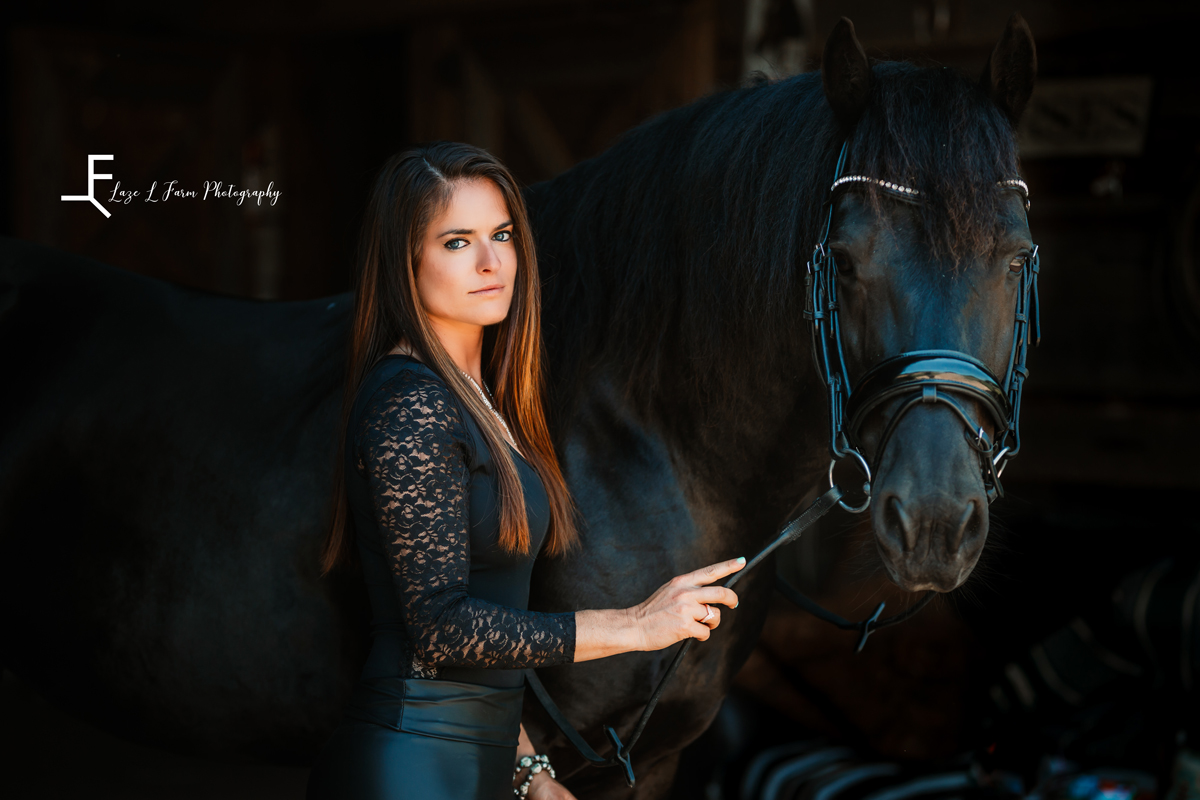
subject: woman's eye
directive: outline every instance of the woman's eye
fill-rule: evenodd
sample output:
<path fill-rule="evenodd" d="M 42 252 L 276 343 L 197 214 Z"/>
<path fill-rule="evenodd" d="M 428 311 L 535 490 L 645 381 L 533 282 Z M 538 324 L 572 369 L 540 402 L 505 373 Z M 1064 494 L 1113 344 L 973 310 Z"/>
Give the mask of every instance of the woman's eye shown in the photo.
<path fill-rule="evenodd" d="M 502 242 L 509 242 L 512 238 L 512 231 L 498 231 L 493 237 L 494 240 Z"/>
<path fill-rule="evenodd" d="M 1014 258 L 1009 265 L 1009 269 L 1011 272 L 1018 273 L 1023 271 L 1028 257 L 1027 255 L 1021 255 Z"/>
<path fill-rule="evenodd" d="M 468 242 L 466 239 L 460 238 L 456 238 L 448 241 L 444 245 L 447 249 L 454 250 L 462 249 L 463 247 L 467 246 Z"/>

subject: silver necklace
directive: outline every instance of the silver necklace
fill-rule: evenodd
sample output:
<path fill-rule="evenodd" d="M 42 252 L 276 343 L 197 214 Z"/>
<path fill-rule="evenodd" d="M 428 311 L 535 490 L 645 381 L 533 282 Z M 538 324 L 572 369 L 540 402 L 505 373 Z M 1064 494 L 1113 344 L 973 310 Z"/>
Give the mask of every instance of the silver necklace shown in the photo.
<path fill-rule="evenodd" d="M 494 407 L 483 390 L 468 373 L 460 369 L 460 373 L 468 380 L 475 389 L 487 407 L 494 415 L 501 425 L 510 443 L 514 449 L 520 452 L 515 443 L 515 439 L 503 418 Z"/>

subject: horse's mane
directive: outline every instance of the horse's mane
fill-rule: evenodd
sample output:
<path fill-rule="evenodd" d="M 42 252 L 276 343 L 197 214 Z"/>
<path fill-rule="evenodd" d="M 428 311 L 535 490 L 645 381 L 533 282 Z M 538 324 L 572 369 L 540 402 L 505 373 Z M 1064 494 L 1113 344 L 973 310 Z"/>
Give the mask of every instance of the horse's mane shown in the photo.
<path fill-rule="evenodd" d="M 659 116 L 630 131 L 608 151 L 529 191 L 544 286 L 545 332 L 559 411 L 567 411 L 577 382 L 591 367 L 604 367 L 636 406 L 646 412 L 663 391 L 695 393 L 699 403 L 722 403 L 751 371 L 786 368 L 790 377 L 800 371 L 788 359 L 807 358 L 807 331 L 802 319 L 804 268 L 823 221 L 821 210 L 844 136 L 825 98 L 819 73 L 805 73 L 790 79 L 721 92 Z M 932 199 L 923 207 L 924 233 L 933 257 L 954 259 L 986 248 L 998 214 L 994 181 L 1017 176 L 1016 144 L 1011 124 L 980 88 L 954 70 L 890 62 L 875 65 L 869 106 L 852 130 L 846 170 L 904 183 Z"/>

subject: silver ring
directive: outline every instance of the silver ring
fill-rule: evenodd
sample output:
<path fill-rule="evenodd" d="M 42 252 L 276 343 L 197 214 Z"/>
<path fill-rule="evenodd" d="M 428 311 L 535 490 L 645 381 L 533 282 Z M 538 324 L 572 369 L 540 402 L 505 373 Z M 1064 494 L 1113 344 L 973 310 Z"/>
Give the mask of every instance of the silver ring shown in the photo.
<path fill-rule="evenodd" d="M 870 504 L 871 474 L 869 466 L 865 458 L 856 449 L 848 448 L 845 452 L 855 457 L 858 461 L 867 479 L 863 487 L 866 498 L 861 506 L 849 506 L 842 500 L 838 499 L 838 505 L 848 512 L 857 514 L 866 511 Z M 829 487 L 834 488 L 833 472 L 838 460 L 836 458 L 831 460 L 828 472 Z"/>
<path fill-rule="evenodd" d="M 703 618 L 698 621 L 701 623 L 706 623 L 716 615 L 710 605 L 704 604 L 707 610 L 707 614 Z"/>

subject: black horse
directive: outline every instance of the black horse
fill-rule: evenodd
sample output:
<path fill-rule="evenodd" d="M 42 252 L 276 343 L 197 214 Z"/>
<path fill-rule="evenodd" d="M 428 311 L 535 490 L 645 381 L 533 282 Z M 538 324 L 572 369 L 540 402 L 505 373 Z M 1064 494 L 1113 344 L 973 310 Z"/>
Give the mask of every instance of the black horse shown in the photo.
<path fill-rule="evenodd" d="M 1014 16 L 978 84 L 947 69 L 869 63 L 848 22 L 839 23 L 825 49 L 823 72 L 719 93 L 644 123 L 606 153 L 528 191 L 542 262 L 555 436 L 584 521 L 583 548 L 568 558 L 539 562 L 532 595 L 535 608 L 562 609 L 631 606 L 672 575 L 761 548 L 790 510 L 823 487 L 829 457 L 826 394 L 810 357 L 809 324 L 803 320 L 805 263 L 822 230 L 822 207 L 844 141 L 849 171 L 917 187 L 923 203 L 897 202 L 867 183 L 837 196 L 829 244 L 838 265 L 843 335 L 851 377 L 895 352 L 942 348 L 971 353 L 1002 375 L 1007 363 L 1017 291 L 1011 268 L 1030 248 L 1022 199 L 995 186 L 1018 175 L 1013 127 L 1032 90 L 1036 60 L 1028 28 Z M 185 290 L 10 239 L 0 249 L 0 545 L 0 660 L 52 700 L 125 735 L 178 747 L 304 759 L 332 728 L 364 649 L 361 598 L 350 571 L 319 581 L 315 557 L 327 497 L 349 304 L 346 295 L 308 303 L 256 303 Z M 881 564 L 906 589 L 953 590 L 969 575 L 988 533 L 987 501 L 977 455 L 947 407 L 929 404 L 905 415 L 878 461 L 871 518 Z M 768 565 L 739 584 L 741 606 L 685 661 L 636 752 L 639 798 L 664 795 L 681 749 L 707 726 L 762 626 L 772 579 Z M 602 753 L 601 722 L 627 730 L 674 652 L 667 649 L 543 671 L 547 688 Z M 628 796 L 617 770 L 585 770 L 530 697 L 525 718 L 573 789 L 589 797 Z M 862 430 L 863 447 L 871 455 L 891 409 L 885 406 Z"/>

